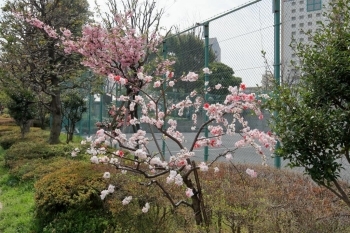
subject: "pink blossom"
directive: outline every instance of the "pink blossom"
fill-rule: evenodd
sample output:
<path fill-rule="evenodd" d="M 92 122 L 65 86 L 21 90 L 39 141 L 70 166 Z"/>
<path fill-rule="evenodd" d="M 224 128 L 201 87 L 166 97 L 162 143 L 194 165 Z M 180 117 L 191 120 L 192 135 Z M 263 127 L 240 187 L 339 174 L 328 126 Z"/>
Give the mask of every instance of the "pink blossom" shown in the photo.
<path fill-rule="evenodd" d="M 160 87 L 161 86 L 161 82 L 159 81 L 157 81 L 155 82 L 153 87 L 156 88 Z"/>
<path fill-rule="evenodd" d="M 257 176 L 257 172 L 254 171 L 254 170 L 247 168 L 246 171 L 246 173 L 252 177 L 252 178 L 256 178 Z"/>
<path fill-rule="evenodd" d="M 217 89 L 217 90 L 221 88 L 223 86 L 221 84 L 217 84 L 216 86 L 215 84 L 215 89 Z"/>
<path fill-rule="evenodd" d="M 211 74 L 212 72 L 208 69 L 210 68 L 207 67 L 203 68 L 203 72 L 206 74 Z"/>
<path fill-rule="evenodd" d="M 202 172 L 208 171 L 208 167 L 206 163 L 205 162 L 201 162 L 198 166 L 200 169 L 200 171 L 204 171 Z"/>
<path fill-rule="evenodd" d="M 227 160 L 231 160 L 232 158 L 232 154 L 231 153 L 227 153 L 225 157 L 226 157 Z"/>
<path fill-rule="evenodd" d="M 185 194 L 186 192 L 186 196 L 190 198 L 191 197 L 194 195 L 193 190 L 191 188 L 187 188 Z"/>
<path fill-rule="evenodd" d="M 151 205 L 147 202 L 143 208 L 142 207 L 142 212 L 145 213 L 147 213 L 149 210 L 150 206 Z"/>

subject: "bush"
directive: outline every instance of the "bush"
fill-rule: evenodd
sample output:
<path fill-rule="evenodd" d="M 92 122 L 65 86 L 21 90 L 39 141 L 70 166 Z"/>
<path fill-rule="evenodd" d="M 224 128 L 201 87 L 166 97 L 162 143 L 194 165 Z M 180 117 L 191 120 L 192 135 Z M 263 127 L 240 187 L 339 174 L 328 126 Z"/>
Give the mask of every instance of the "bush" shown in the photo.
<path fill-rule="evenodd" d="M 93 210 L 87 211 L 84 209 L 70 209 L 66 212 L 57 213 L 54 220 L 47 224 L 42 230 L 43 233 L 50 233 L 54 232 L 59 233 L 68 233 L 72 232 L 77 233 L 97 233 L 112 232 L 113 226 L 111 226 L 111 222 L 110 216 L 103 212 L 99 210 Z"/>
<path fill-rule="evenodd" d="M 60 165 L 63 167 L 49 173 L 36 182 L 35 186 L 36 192 L 35 198 L 36 202 L 38 222 L 43 232 L 112 232 L 152 233 L 173 232 L 178 216 L 174 218 L 173 212 L 164 198 L 158 187 L 139 185 L 142 180 L 139 176 L 116 174 L 115 168 L 111 166 L 99 165 L 92 165 L 82 161 L 67 160 L 67 164 L 62 164 L 63 159 L 55 159 L 57 160 L 47 167 L 56 167 Z M 115 192 L 107 196 L 105 200 L 101 200 L 100 195 L 101 191 L 107 188 L 110 183 L 115 185 Z M 133 195 L 133 201 L 127 206 L 122 206 L 122 200 L 129 195 Z M 147 201 L 151 202 L 152 207 L 148 213 L 144 214 L 141 210 Z M 103 175 L 106 170 L 111 173 L 111 179 L 104 179 Z"/>
<path fill-rule="evenodd" d="M 3 149 L 7 150 L 8 149 L 17 141 L 21 138 L 20 132 L 18 127 L 12 126 L 0 126 L 0 145 Z"/>
<path fill-rule="evenodd" d="M 37 209 L 38 219 L 45 225 L 53 221 L 57 217 L 57 213 L 65 213 L 71 210 L 79 210 L 87 212 L 94 210 L 103 210 L 103 203 L 100 198 L 100 191 L 104 189 L 106 185 L 105 181 L 102 177 L 103 172 L 98 170 L 98 166 L 94 166 L 85 162 L 77 161 L 71 161 L 66 165 L 55 171 L 44 176 L 35 183 L 36 192 L 35 197 Z M 76 220 L 72 219 L 72 223 Z"/>
<path fill-rule="evenodd" d="M 20 141 L 15 144 L 16 145 L 11 147 L 7 150 L 4 158 L 5 160 L 5 164 L 11 168 L 14 168 L 22 159 L 25 163 L 32 159 L 46 159 L 58 156 L 70 156 L 71 151 L 74 149 L 73 145 L 59 144 L 51 145 L 44 141 L 38 141 L 34 143 L 29 141 Z"/>

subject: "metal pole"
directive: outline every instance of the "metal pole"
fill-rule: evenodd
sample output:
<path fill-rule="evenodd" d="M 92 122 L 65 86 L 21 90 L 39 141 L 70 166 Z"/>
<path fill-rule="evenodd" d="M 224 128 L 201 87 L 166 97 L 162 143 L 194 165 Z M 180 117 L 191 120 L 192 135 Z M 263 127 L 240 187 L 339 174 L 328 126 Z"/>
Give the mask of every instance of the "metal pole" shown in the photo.
<path fill-rule="evenodd" d="M 163 58 L 166 59 L 167 57 L 167 49 L 166 40 L 164 40 L 163 43 Z M 165 155 L 165 149 L 166 145 L 165 143 L 165 139 L 166 138 L 162 137 L 162 153 L 164 157 Z M 166 81 L 166 75 L 164 75 L 164 80 L 163 87 L 164 91 L 166 87 L 165 79 Z M 164 101 L 163 106 L 164 113 L 166 113 L 166 104 Z M 166 119 L 164 119 L 164 123 L 163 128 L 166 127 Z M 164 94 L 165 96 L 165 93 Z"/>
<path fill-rule="evenodd" d="M 280 0 L 273 0 L 273 4 L 274 22 L 274 38 L 275 36 L 274 43 L 274 77 L 277 85 L 280 85 L 280 25 L 281 27 L 280 18 Z M 275 156 L 274 160 L 274 164 L 276 168 L 280 168 L 281 166 L 281 159 L 279 156 Z M 279 149 L 280 145 L 279 141 L 278 141 L 275 149 Z M 278 112 L 274 112 L 275 117 L 277 118 L 278 116 Z"/>
<path fill-rule="evenodd" d="M 204 49 L 205 55 L 205 62 L 204 66 L 207 67 L 209 66 L 209 22 L 206 22 L 204 25 L 204 29 L 205 45 Z M 209 82 L 209 74 L 205 73 L 205 83 L 204 87 L 205 95 L 205 102 L 209 101 L 208 100 L 207 85 L 205 84 Z M 204 149 L 204 160 L 205 162 L 208 161 L 209 154 L 208 147 L 207 145 Z M 205 137 L 208 138 L 208 128 L 206 125 L 205 130 Z M 206 114 L 205 116 L 205 122 L 209 121 L 208 120 L 208 116 Z"/>
<path fill-rule="evenodd" d="M 91 88 L 90 86 L 89 95 L 89 101 L 88 116 L 88 137 L 90 137 L 91 131 L 91 104 L 92 106 L 91 101 L 92 97 L 91 96 Z"/>
<path fill-rule="evenodd" d="M 103 95 L 104 91 L 103 84 L 101 88 L 100 101 L 100 114 L 99 119 L 102 124 L 103 110 Z"/>

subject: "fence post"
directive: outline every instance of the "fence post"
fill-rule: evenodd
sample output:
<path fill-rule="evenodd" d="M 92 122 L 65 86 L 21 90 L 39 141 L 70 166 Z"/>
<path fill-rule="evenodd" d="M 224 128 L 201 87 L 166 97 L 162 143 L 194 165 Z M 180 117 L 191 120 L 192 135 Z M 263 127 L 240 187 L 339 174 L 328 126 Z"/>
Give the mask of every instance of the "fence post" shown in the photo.
<path fill-rule="evenodd" d="M 90 81 L 89 92 L 89 98 L 88 102 L 89 100 L 88 117 L 88 137 L 90 137 L 91 133 L 91 106 L 92 108 L 91 104 L 92 105 L 91 101 L 92 103 L 91 87 L 91 83 Z"/>
<path fill-rule="evenodd" d="M 205 47 L 205 57 L 204 61 L 205 61 L 204 67 L 208 67 L 209 65 L 209 22 L 205 22 L 203 26 L 204 26 Z M 204 86 L 205 96 L 205 102 L 208 102 L 207 84 L 209 81 L 209 74 L 205 73 L 205 82 Z M 207 162 L 208 160 L 209 155 L 208 146 L 205 146 L 204 151 L 204 161 Z M 205 137 L 208 138 L 208 128 L 206 125 L 205 130 Z M 208 120 L 208 116 L 206 114 L 205 116 L 205 122 L 209 121 Z"/>
<path fill-rule="evenodd" d="M 103 98 L 104 88 L 102 84 L 101 88 L 100 101 L 100 110 L 99 108 L 100 112 L 99 120 L 102 124 L 103 114 Z"/>
<path fill-rule="evenodd" d="M 163 43 L 163 58 L 166 59 L 167 57 L 167 49 L 166 40 L 164 40 Z M 164 136 L 162 134 L 162 153 L 165 158 L 165 146 L 166 148 L 165 140 Z M 166 78 L 166 74 L 164 74 L 164 78 L 163 87 L 164 91 L 166 87 L 166 81 L 165 83 Z M 166 112 L 166 104 L 164 101 L 163 106 L 163 110 L 165 114 Z M 161 127 L 166 128 L 166 119 L 164 119 L 164 125 Z M 163 93 L 164 95 L 166 94 L 164 93 Z"/>
<path fill-rule="evenodd" d="M 277 85 L 280 85 L 280 24 L 280 0 L 273 0 L 273 4 L 274 22 L 274 78 L 276 82 Z M 275 156 L 274 160 L 274 164 L 276 168 L 280 168 L 281 166 L 281 159 L 279 156 Z M 277 141 L 276 148 L 274 149 L 278 149 L 280 145 L 280 141 Z M 275 117 L 278 117 L 278 112 L 274 112 Z"/>

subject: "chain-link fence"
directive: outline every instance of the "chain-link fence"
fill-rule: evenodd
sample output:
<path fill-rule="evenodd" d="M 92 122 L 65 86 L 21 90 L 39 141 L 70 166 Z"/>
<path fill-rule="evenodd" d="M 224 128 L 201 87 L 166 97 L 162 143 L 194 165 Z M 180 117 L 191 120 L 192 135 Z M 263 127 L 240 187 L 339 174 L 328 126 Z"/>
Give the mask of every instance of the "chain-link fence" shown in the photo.
<path fill-rule="evenodd" d="M 183 99 L 193 90 L 203 94 L 206 102 L 212 103 L 223 102 L 226 96 L 229 92 L 227 86 L 236 86 L 243 82 L 247 87 L 246 92 L 261 92 L 262 83 L 268 74 L 270 77 L 274 70 L 270 70 L 271 74 L 266 71 L 267 67 L 266 60 L 273 68 L 274 48 L 274 18 L 271 1 L 253 1 L 226 12 L 221 15 L 211 18 L 186 30 L 167 37 L 164 43 L 164 53 L 166 58 L 175 59 L 174 71 L 176 78 L 191 71 L 199 74 L 199 81 L 191 83 L 178 81 L 167 96 L 177 102 Z M 261 159 L 256 154 L 254 149 L 247 148 L 235 153 L 235 157 L 240 157 L 239 161 L 253 163 L 261 163 Z M 258 118 L 247 111 L 243 113 L 244 117 L 248 120 L 252 128 L 258 128 L 264 130 L 268 130 L 267 116 L 264 120 L 258 120 Z M 184 114 L 182 119 L 178 119 L 179 124 L 178 129 L 182 132 L 186 132 L 191 138 L 191 108 Z M 234 143 L 240 138 L 234 138 L 226 136 L 223 139 L 223 148 L 234 148 Z M 220 153 L 220 150 L 209 148 L 208 160 Z M 201 125 L 205 120 L 205 113 L 198 113 L 198 125 Z M 212 73 L 206 77 L 202 69 L 208 66 Z M 208 82 L 209 91 L 206 95 L 205 82 Z M 221 84 L 222 88 L 216 88 L 216 84 Z M 239 125 L 236 129 L 237 133 L 241 129 Z M 265 54 L 265 59 L 263 56 L 262 50 Z"/>

